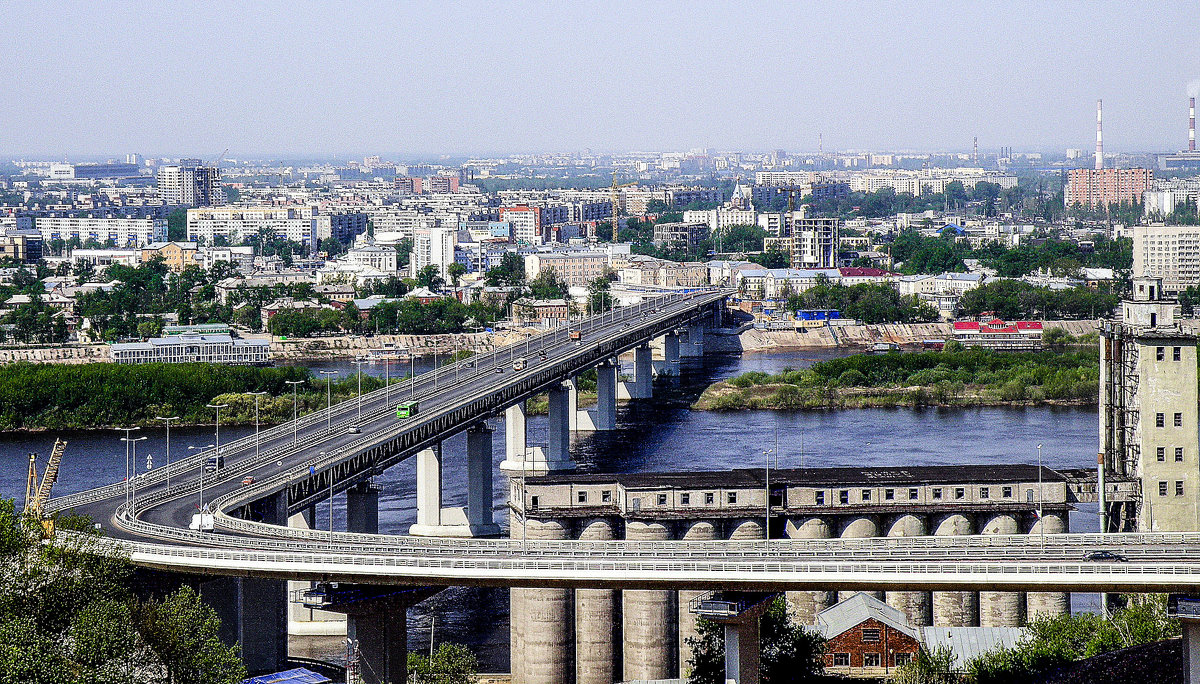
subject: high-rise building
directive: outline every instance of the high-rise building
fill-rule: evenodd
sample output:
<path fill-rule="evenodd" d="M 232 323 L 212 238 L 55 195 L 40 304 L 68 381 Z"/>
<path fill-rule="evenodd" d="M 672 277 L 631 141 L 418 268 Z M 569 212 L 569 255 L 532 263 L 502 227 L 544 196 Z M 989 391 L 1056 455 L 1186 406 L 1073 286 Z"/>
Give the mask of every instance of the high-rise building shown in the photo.
<path fill-rule="evenodd" d="M 540 245 L 545 242 L 542 223 L 540 207 L 519 206 L 517 207 L 500 207 L 499 212 L 499 219 L 510 223 L 512 227 L 511 241 L 517 244 L 534 245 Z"/>
<path fill-rule="evenodd" d="M 1200 285 L 1200 226 L 1153 225 L 1147 226 L 1133 226 L 1133 273 L 1139 276 L 1148 276 L 1160 279 L 1167 293 L 1178 293 L 1190 286 Z"/>
<path fill-rule="evenodd" d="M 157 173 L 157 179 L 160 195 L 165 203 L 172 205 L 183 205 L 196 207 L 205 206 L 217 206 L 225 204 L 225 195 L 220 182 L 220 170 L 216 167 L 202 165 L 196 160 L 181 160 L 181 164 L 160 166 Z"/>
<path fill-rule="evenodd" d="M 455 193 L 459 191 L 459 180 L 458 176 L 433 176 L 429 178 L 429 192 L 434 193 Z"/>
<path fill-rule="evenodd" d="M 437 265 L 440 277 L 449 282 L 447 266 L 455 261 L 455 249 L 457 234 L 457 230 L 453 228 L 437 226 L 415 229 L 413 236 L 413 248 L 410 254 L 410 276 L 414 278 L 426 267 L 430 265 Z"/>
<path fill-rule="evenodd" d="M 1085 207 L 1103 207 L 1124 202 L 1133 203 L 1141 202 L 1146 191 L 1150 189 L 1153 181 L 1153 170 L 1141 168 L 1119 169 L 1106 168 L 1104 169 L 1073 169 L 1068 172 L 1068 182 L 1065 192 L 1065 205 L 1069 207 L 1077 203 Z"/>
<path fill-rule="evenodd" d="M 790 218 L 785 217 L 782 233 L 779 237 L 769 237 L 764 240 L 764 250 L 776 249 L 790 255 L 790 267 L 795 268 L 835 268 L 836 264 L 840 229 L 840 218 L 808 218 L 793 214 Z"/>

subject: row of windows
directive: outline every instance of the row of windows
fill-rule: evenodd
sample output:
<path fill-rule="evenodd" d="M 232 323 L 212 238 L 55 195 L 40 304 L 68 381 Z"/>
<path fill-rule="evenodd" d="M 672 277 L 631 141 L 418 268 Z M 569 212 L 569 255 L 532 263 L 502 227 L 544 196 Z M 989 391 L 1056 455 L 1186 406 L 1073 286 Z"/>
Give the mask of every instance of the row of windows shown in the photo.
<path fill-rule="evenodd" d="M 876 652 L 865 652 L 863 655 L 863 667 L 881 667 L 881 654 Z M 833 653 L 833 666 L 838 667 L 850 667 L 850 653 Z M 895 667 L 906 665 L 911 661 L 911 654 L 905 653 L 893 653 Z"/>
<path fill-rule="evenodd" d="M 1155 426 L 1159 428 L 1165 427 L 1165 414 L 1160 412 L 1155 414 Z M 1173 417 L 1173 425 L 1176 427 L 1182 427 L 1183 423 L 1182 417 L 1182 413 L 1176 412 Z"/>
<path fill-rule="evenodd" d="M 1159 492 L 1159 496 L 1168 496 L 1168 487 L 1169 483 L 1166 481 L 1159 481 L 1158 486 Z M 1183 496 L 1185 491 L 1184 486 L 1184 481 L 1175 481 L 1175 496 Z"/>
<path fill-rule="evenodd" d="M 1181 347 L 1172 347 L 1172 361 L 1181 361 Z M 1156 347 L 1156 361 L 1165 361 L 1165 348 L 1160 346 L 1161 347 Z"/>
<path fill-rule="evenodd" d="M 1165 462 L 1166 458 L 1166 447 L 1160 446 L 1156 448 L 1156 458 L 1158 462 Z M 1174 462 L 1181 462 L 1184 460 L 1183 455 L 1183 447 L 1174 447 Z"/>
<path fill-rule="evenodd" d="M 715 492 L 704 492 L 703 497 L 704 505 L 713 505 L 715 502 Z M 668 495 L 664 493 L 656 494 L 656 505 L 665 507 L 668 503 Z M 588 503 L 589 497 L 589 492 L 580 490 L 577 494 L 577 502 L 583 504 Z M 601 493 L 601 503 L 612 503 L 612 494 L 611 490 L 603 490 Z M 686 506 L 691 505 L 691 493 L 682 493 L 680 496 L 680 505 Z M 737 492 L 726 492 L 727 504 L 737 504 Z"/>
<path fill-rule="evenodd" d="M 965 499 L 966 493 L 966 487 L 956 487 L 952 489 L 953 498 L 957 500 Z M 940 487 L 931 488 L 931 497 L 935 500 L 943 500 L 944 489 Z M 839 503 L 844 504 L 850 503 L 850 490 L 839 490 Z M 872 501 L 873 489 L 862 489 L 860 493 L 861 501 L 868 502 Z M 990 499 L 991 488 L 986 486 L 980 486 L 979 491 L 979 499 Z M 896 489 L 884 489 L 884 500 L 891 501 L 896 499 Z M 1005 486 L 1001 488 L 1001 498 L 1011 498 L 1013 494 L 1013 487 Z M 908 500 L 919 500 L 919 488 L 909 488 L 908 493 Z M 816 496 L 816 505 L 825 505 L 825 495 L 824 491 L 817 491 Z"/>

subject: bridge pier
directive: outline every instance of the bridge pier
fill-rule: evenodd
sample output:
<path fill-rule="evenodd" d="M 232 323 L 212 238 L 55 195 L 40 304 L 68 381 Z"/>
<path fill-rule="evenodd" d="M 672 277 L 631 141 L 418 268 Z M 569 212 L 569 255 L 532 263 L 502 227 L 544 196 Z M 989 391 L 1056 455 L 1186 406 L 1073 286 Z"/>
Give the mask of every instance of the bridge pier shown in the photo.
<path fill-rule="evenodd" d="M 678 618 L 678 669 L 680 677 L 686 679 L 690 674 L 689 661 L 692 655 L 691 648 L 687 642 L 688 638 L 699 638 L 698 623 L 698 616 L 691 611 L 691 601 L 705 594 L 705 591 L 693 590 L 679 590 L 677 594 Z M 680 538 L 685 541 L 711 541 L 717 538 L 717 526 L 713 521 L 701 519 L 683 522 L 684 527 Z"/>
<path fill-rule="evenodd" d="M 500 534 L 500 529 L 493 518 L 493 431 L 484 421 L 469 428 L 467 432 L 468 494 L 466 512 L 470 536 L 491 536 Z"/>
<path fill-rule="evenodd" d="M 658 374 L 661 376 L 678 376 L 680 373 L 679 363 L 680 355 L 680 339 L 677 331 L 671 331 L 662 336 L 663 358 Z"/>
<path fill-rule="evenodd" d="M 379 534 L 378 516 L 378 507 L 379 491 L 368 483 L 362 482 L 347 490 L 347 531 L 353 533 Z"/>
<path fill-rule="evenodd" d="M 378 610 L 371 612 L 352 612 L 347 617 L 347 638 L 358 642 L 359 665 L 358 670 L 364 684 L 405 684 L 407 672 L 407 617 L 405 605 L 392 610 Z"/>
<path fill-rule="evenodd" d="M 674 592 L 665 590 L 628 589 L 622 591 L 623 681 L 638 680 L 657 680 L 670 678 L 677 669 L 672 666 L 675 655 L 670 630 L 674 617 L 673 602 Z M 631 541 L 662 541 L 670 538 L 670 530 L 661 522 L 628 521 L 626 525 L 626 540 Z"/>
<path fill-rule="evenodd" d="M 694 323 L 686 327 L 687 339 L 680 346 L 680 355 L 685 358 L 694 358 L 703 356 L 704 352 L 704 339 L 706 327 L 703 323 Z"/>
<path fill-rule="evenodd" d="M 610 589 L 595 589 L 577 588 L 575 592 L 575 642 L 576 684 L 610 684 L 615 681 L 614 664 L 614 591 Z M 603 518 L 584 521 L 577 539 L 584 540 L 610 540 L 614 538 L 612 523 Z"/>
<path fill-rule="evenodd" d="M 631 399 L 645 399 L 652 398 L 653 386 L 652 353 L 648 344 L 641 344 L 634 349 L 634 378 L 632 382 L 621 383 L 621 392 L 624 398 Z"/>
<path fill-rule="evenodd" d="M 227 577 L 200 583 L 200 597 L 216 611 L 221 620 L 220 636 L 228 644 L 237 644 L 249 673 L 260 674 L 280 671 L 286 662 L 288 653 L 287 632 L 287 587 L 285 581 L 234 577 Z"/>
<path fill-rule="evenodd" d="M 617 365 L 615 360 L 608 360 L 597 366 L 597 403 L 594 415 L 586 414 L 590 420 L 592 430 L 616 430 L 617 389 Z"/>
<path fill-rule="evenodd" d="M 526 426 L 527 418 L 525 401 L 521 401 L 505 409 L 505 459 L 500 466 L 501 471 L 519 473 L 524 469 L 528 450 L 526 434 Z"/>
<path fill-rule="evenodd" d="M 315 584 L 310 581 L 287 581 L 287 588 L 289 600 L 287 632 L 289 636 L 342 636 L 346 634 L 347 628 L 345 616 L 337 613 L 308 608 L 301 603 L 290 599 L 311 588 Z M 314 506 L 309 506 L 288 519 L 288 527 L 312 530 L 316 515 Z"/>

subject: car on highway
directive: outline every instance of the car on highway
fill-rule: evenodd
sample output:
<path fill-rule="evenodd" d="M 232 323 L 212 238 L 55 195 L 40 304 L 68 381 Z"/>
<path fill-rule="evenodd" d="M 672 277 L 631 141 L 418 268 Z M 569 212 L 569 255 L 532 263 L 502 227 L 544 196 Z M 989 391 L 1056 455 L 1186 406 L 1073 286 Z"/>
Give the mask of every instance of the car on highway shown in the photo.
<path fill-rule="evenodd" d="M 1115 552 L 1104 550 L 1095 550 L 1084 555 L 1084 561 L 1105 562 L 1124 562 L 1128 560 L 1125 556 Z"/>
<path fill-rule="evenodd" d="M 241 486 L 246 486 L 254 484 L 257 480 L 252 476 L 246 476 L 241 482 Z"/>
<path fill-rule="evenodd" d="M 348 433 L 355 434 L 361 434 L 361 428 L 355 424 L 354 426 L 350 426 L 347 430 Z"/>

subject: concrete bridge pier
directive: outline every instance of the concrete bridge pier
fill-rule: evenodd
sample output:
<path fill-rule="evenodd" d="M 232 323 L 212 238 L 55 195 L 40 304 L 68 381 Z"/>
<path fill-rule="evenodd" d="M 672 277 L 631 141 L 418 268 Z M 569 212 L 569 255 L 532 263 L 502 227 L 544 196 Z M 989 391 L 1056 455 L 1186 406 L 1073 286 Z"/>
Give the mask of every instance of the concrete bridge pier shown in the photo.
<path fill-rule="evenodd" d="M 691 669 L 688 663 L 692 656 L 691 649 L 687 642 L 688 638 L 699 638 L 697 615 L 691 611 L 691 601 L 704 595 L 706 591 L 688 590 L 679 590 L 677 595 L 678 615 L 678 669 L 680 678 L 687 679 Z M 709 541 L 717 539 L 717 526 L 714 521 L 701 519 L 681 523 L 684 525 L 680 539 L 687 541 Z"/>
<path fill-rule="evenodd" d="M 879 537 L 879 523 L 876 517 L 872 515 L 862 514 L 848 517 L 841 521 L 841 528 L 839 537 L 845 539 Z M 847 600 L 858 592 L 854 591 L 838 591 L 838 602 Z M 885 599 L 882 592 L 872 591 L 867 593 L 881 600 Z"/>
<path fill-rule="evenodd" d="M 424 449 L 417 453 L 416 493 L 417 513 L 417 522 L 410 527 L 409 534 L 415 536 L 444 536 L 442 513 L 442 455 L 441 444 L 439 443 L 432 447 Z"/>
<path fill-rule="evenodd" d="M 505 472 L 520 473 L 525 466 L 525 462 L 527 455 L 526 421 L 527 417 L 525 401 L 521 401 L 505 409 L 505 460 L 500 464 L 500 469 Z"/>
<path fill-rule="evenodd" d="M 686 327 L 686 339 L 680 346 L 680 353 L 683 358 L 694 358 L 703 356 L 704 352 L 704 339 L 706 327 L 704 323 L 694 323 Z"/>
<path fill-rule="evenodd" d="M 1028 592 L 1026 596 L 1026 612 L 1028 619 L 1032 619 L 1038 615 L 1046 615 L 1051 617 L 1068 614 L 1070 608 L 1069 593 L 1065 592 Z M 1036 519 L 1032 524 L 1029 531 L 1029 535 L 1054 534 L 1067 532 L 1067 525 L 1062 515 L 1054 513 L 1044 513 L 1040 520 Z"/>
<path fill-rule="evenodd" d="M 288 636 L 344 636 L 347 628 L 345 616 L 341 614 L 307 608 L 300 601 L 290 601 L 288 609 Z M 303 529 L 312 529 L 316 515 L 314 506 L 310 506 L 288 518 L 288 527 Z M 288 596 L 293 597 L 311 588 L 315 583 L 308 581 L 287 581 Z"/>
<path fill-rule="evenodd" d="M 221 619 L 220 636 L 225 643 L 238 645 L 248 671 L 252 674 L 272 673 L 283 669 L 288 653 L 287 630 L 288 629 L 287 581 L 232 577 L 227 577 L 201 583 L 199 589 L 202 600 L 213 608 Z"/>
<path fill-rule="evenodd" d="M 979 591 L 979 623 L 981 627 L 1018 627 L 1025 623 L 1026 596 L 1020 592 Z M 1011 535 L 1020 534 L 1020 524 L 1014 515 L 997 513 L 979 527 L 980 535 Z"/>
<path fill-rule="evenodd" d="M 493 518 L 493 430 L 484 422 L 480 422 L 467 430 L 468 491 L 466 511 L 467 522 L 471 536 L 492 536 L 500 534 L 500 529 Z"/>
<path fill-rule="evenodd" d="M 373 612 L 354 612 L 349 614 L 347 622 L 347 637 L 358 642 L 359 672 L 364 684 L 405 684 L 407 672 L 407 615 L 405 606 L 399 606 L 392 610 L 377 610 Z"/>
<path fill-rule="evenodd" d="M 886 603 L 904 613 L 913 626 L 927 626 L 932 624 L 931 605 L 931 596 L 929 592 L 919 591 L 889 591 L 884 593 Z M 887 530 L 887 537 L 902 537 L 925 536 L 928 532 L 925 517 L 911 514 L 903 514 L 895 517 L 891 520 Z"/>
<path fill-rule="evenodd" d="M 575 590 L 575 646 L 576 684 L 610 684 L 616 680 L 614 670 L 614 591 L 610 589 L 590 589 L 580 588 Z M 592 519 L 583 522 L 577 539 L 588 541 L 601 541 L 614 539 L 613 525 L 605 519 Z"/>
<path fill-rule="evenodd" d="M 677 670 L 673 665 L 676 650 L 670 629 L 676 617 L 674 602 L 675 592 L 668 590 L 627 589 L 622 591 L 623 681 L 670 679 Z M 628 521 L 626 525 L 626 541 L 662 541 L 671 538 L 670 529 L 661 522 Z"/>
<path fill-rule="evenodd" d="M 678 376 L 680 373 L 679 362 L 680 364 L 680 339 L 678 333 L 674 331 L 670 331 L 663 336 L 663 361 L 659 370 L 659 375 L 668 376 Z"/>
<path fill-rule="evenodd" d="M 378 518 L 378 506 L 379 490 L 366 482 L 361 482 L 347 490 L 347 531 L 353 533 L 378 534 L 379 529 Z"/>
<path fill-rule="evenodd" d="M 632 399 L 647 399 L 652 398 L 653 388 L 653 375 L 652 352 L 649 344 L 642 344 L 634 349 L 634 378 L 632 382 L 622 382 L 620 388 L 621 398 Z"/>
<path fill-rule="evenodd" d="M 836 592 L 824 591 L 789 591 L 785 594 L 789 612 L 798 625 L 815 625 L 815 615 L 838 602 Z M 785 535 L 791 539 L 827 539 L 833 537 L 833 532 L 827 519 L 817 516 L 797 519 L 789 519 L 785 526 Z"/>
<path fill-rule="evenodd" d="M 593 420 L 593 430 L 616 430 L 617 389 L 617 364 L 615 360 L 608 360 L 597 366 L 597 402 L 595 414 Z"/>
<path fill-rule="evenodd" d="M 514 641 L 513 651 L 520 650 L 519 660 L 521 674 L 513 673 L 513 681 L 523 684 L 568 684 L 573 667 L 572 631 L 574 602 L 571 589 L 549 588 L 512 589 L 512 602 L 521 604 L 517 611 L 522 624 L 517 630 L 518 641 Z M 568 529 L 559 521 L 527 520 L 525 533 L 530 540 L 562 540 L 568 538 Z M 518 661 L 515 655 L 513 661 Z"/>
<path fill-rule="evenodd" d="M 932 592 L 933 612 L 933 625 L 938 626 L 977 626 L 979 622 L 978 592 Z M 950 513 L 937 516 L 934 521 L 933 534 L 937 536 L 956 536 L 972 534 L 972 520 L 963 514 Z"/>

